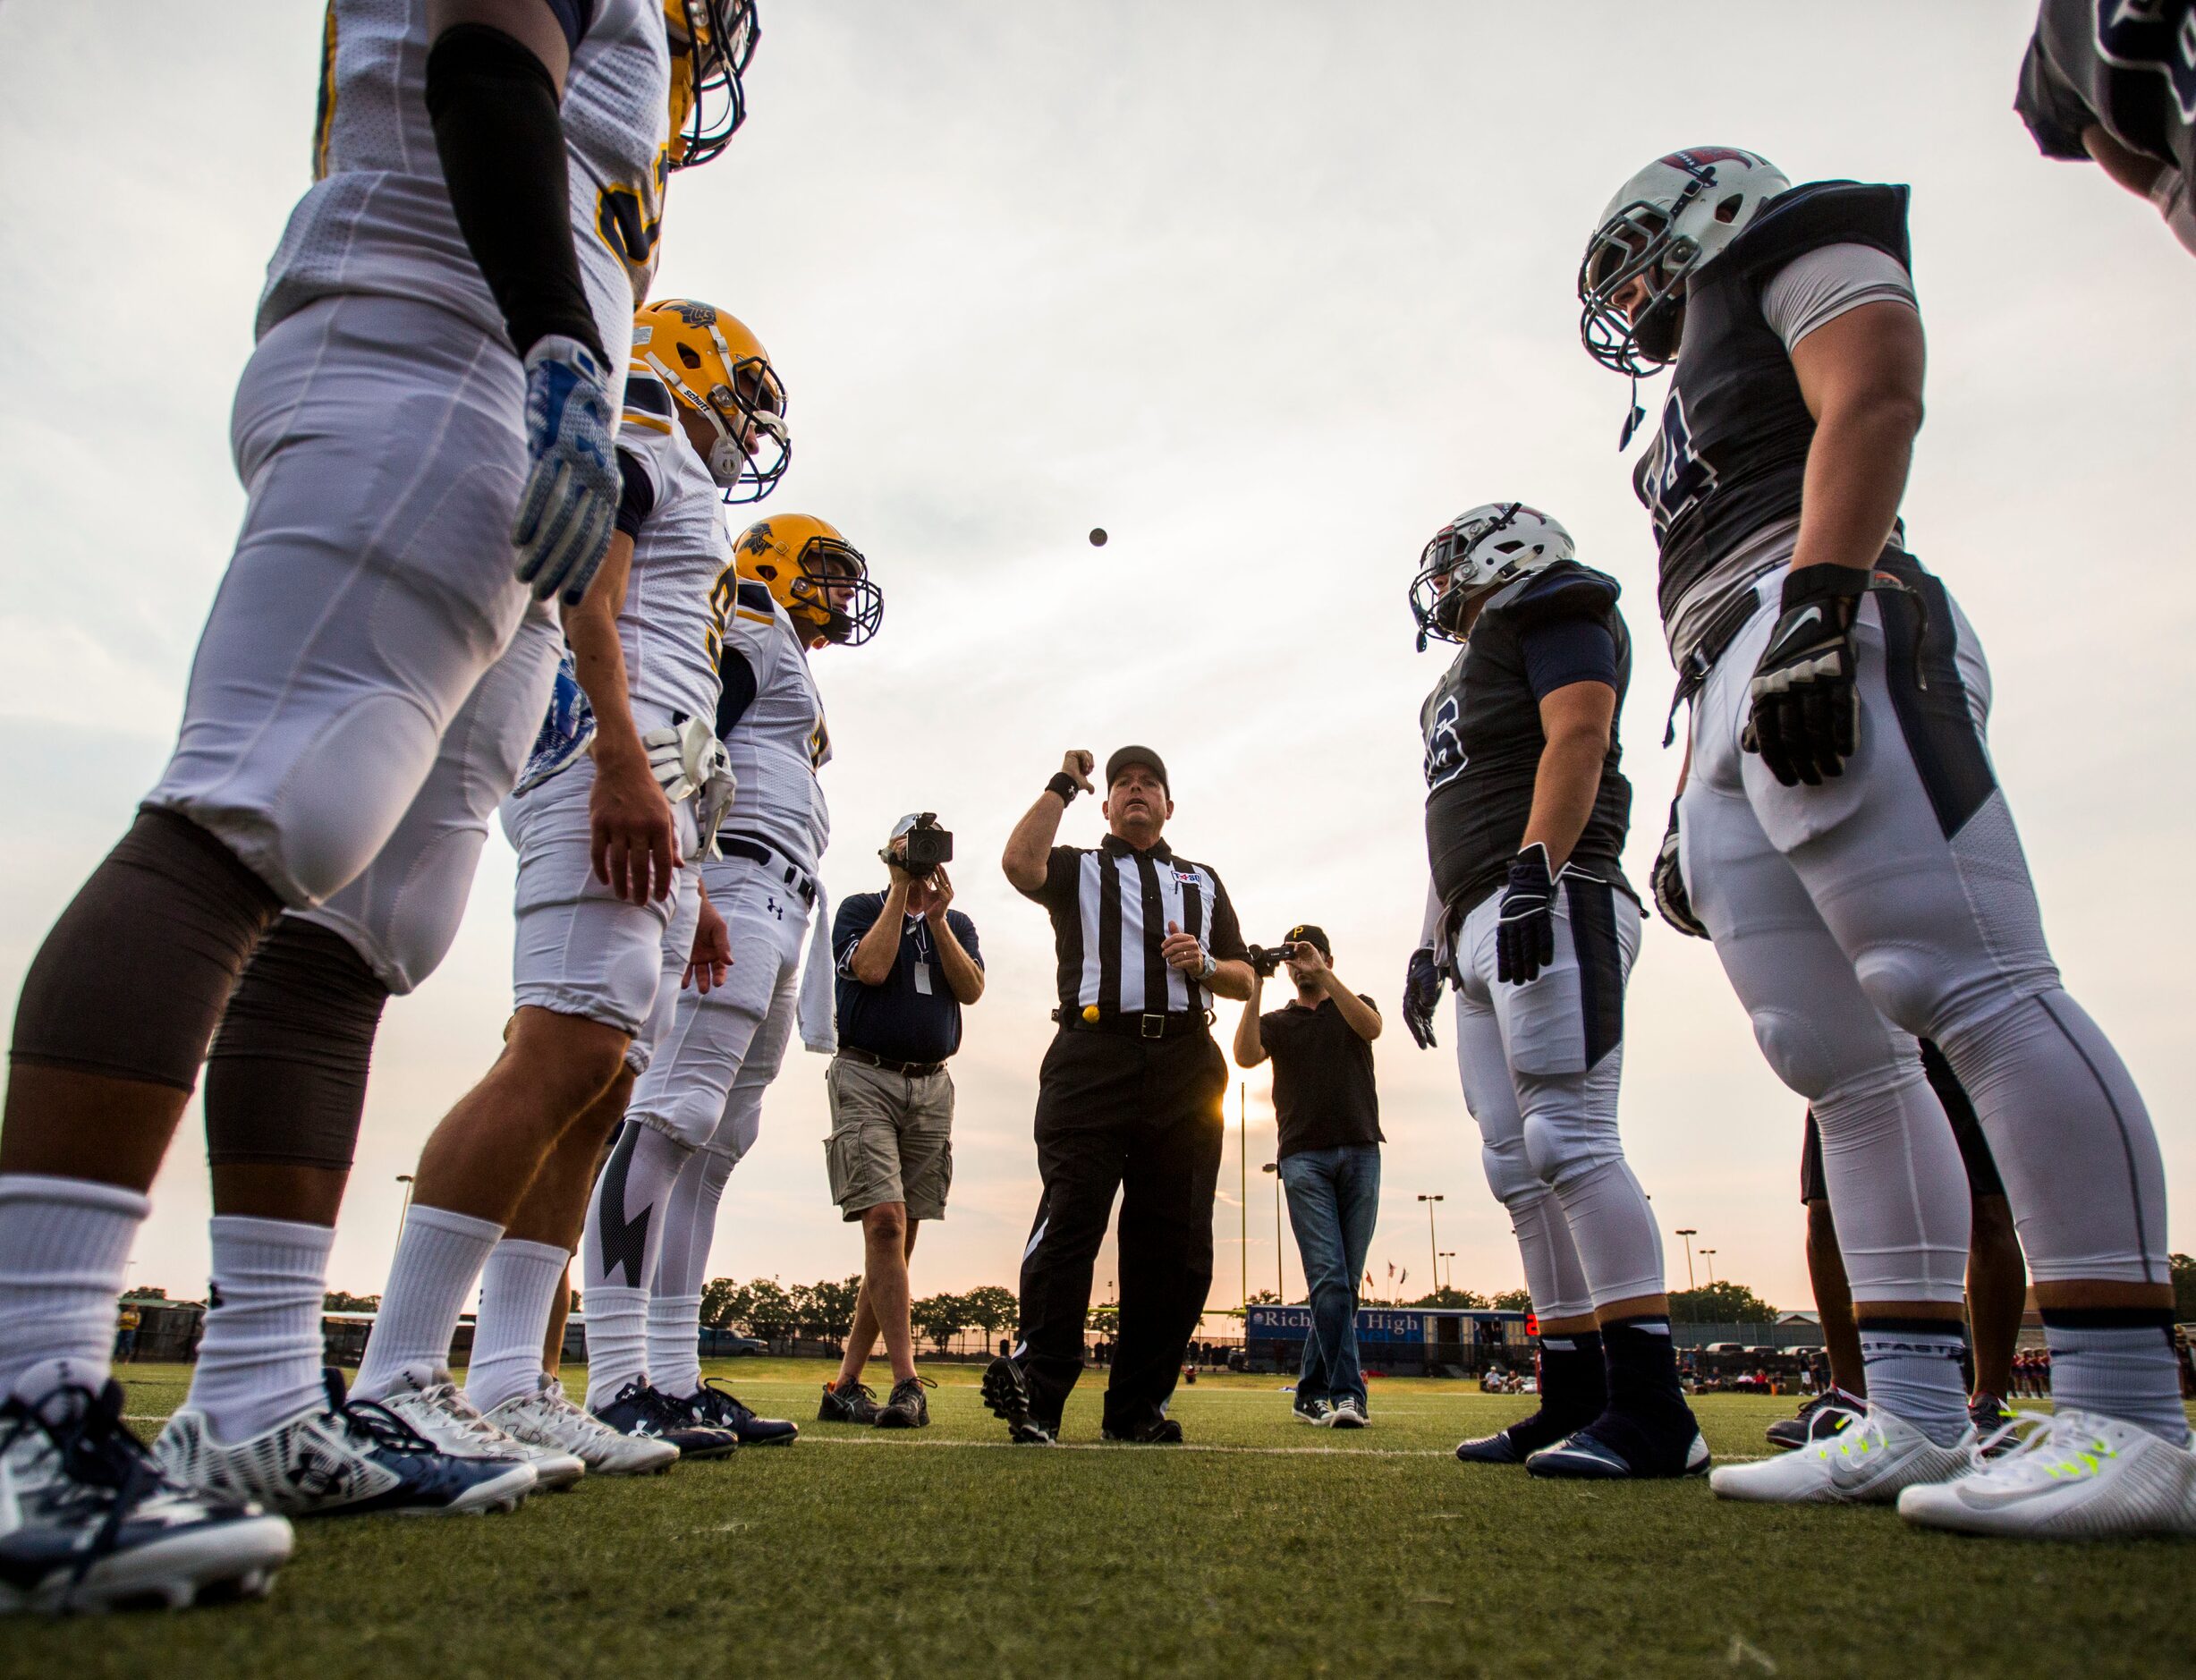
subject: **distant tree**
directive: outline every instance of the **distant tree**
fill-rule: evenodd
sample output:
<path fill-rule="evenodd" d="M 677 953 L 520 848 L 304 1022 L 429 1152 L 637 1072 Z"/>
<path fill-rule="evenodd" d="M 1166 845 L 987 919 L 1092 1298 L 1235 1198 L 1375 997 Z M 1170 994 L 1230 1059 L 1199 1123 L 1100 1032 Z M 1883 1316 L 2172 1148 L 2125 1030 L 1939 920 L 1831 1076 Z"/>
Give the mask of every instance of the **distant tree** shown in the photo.
<path fill-rule="evenodd" d="M 939 1352 L 945 1351 L 953 1338 L 975 1323 L 964 1297 L 950 1294 L 941 1294 L 911 1302 L 911 1319 L 914 1327 L 929 1337 Z"/>
<path fill-rule="evenodd" d="M 725 1323 L 744 1328 L 750 1335 L 767 1340 L 781 1338 L 792 1335 L 798 1326 L 798 1315 L 791 1294 L 775 1278 L 758 1278 L 733 1287 L 725 1302 Z"/>
<path fill-rule="evenodd" d="M 1486 1297 L 1470 1290 L 1460 1290 L 1446 1285 L 1435 1291 L 1405 1304 L 1416 1307 L 1457 1309 L 1487 1309 L 1489 1303 Z"/>
<path fill-rule="evenodd" d="M 721 1277 L 709 1280 L 701 1294 L 700 1320 L 703 1324 L 720 1328 L 726 1327 L 730 1320 L 733 1300 L 738 1290 L 733 1279 Z"/>
<path fill-rule="evenodd" d="M 167 1298 L 166 1292 L 164 1287 L 141 1285 L 126 1290 L 123 1299 L 144 1302 L 165 1302 Z"/>
<path fill-rule="evenodd" d="M 1109 1336 L 1117 1331 L 1119 1310 L 1117 1305 L 1110 1303 L 1098 1303 L 1089 1308 L 1086 1314 L 1086 1328 Z"/>
<path fill-rule="evenodd" d="M 1499 1293 L 1493 1297 L 1490 1304 L 1494 1310 L 1529 1312 L 1532 1310 L 1530 1292 L 1520 1288 Z"/>
<path fill-rule="evenodd" d="M 2196 1321 L 2196 1257 L 2174 1252 L 2169 1258 L 2170 1274 L 2175 1290 L 2176 1319 L 2182 1321 Z"/>
<path fill-rule="evenodd" d="M 1672 1320 L 1683 1323 L 1770 1323 L 1776 1319 L 1776 1309 L 1744 1285 L 1724 1280 L 1690 1291 L 1674 1292 L 1669 1296 Z"/>
<path fill-rule="evenodd" d="M 1279 1296 L 1273 1291 L 1261 1289 L 1250 1294 L 1248 1304 L 1281 1304 Z"/>
<path fill-rule="evenodd" d="M 1019 1321 L 1019 1302 L 1015 1292 L 998 1285 L 982 1285 L 968 1293 L 961 1298 L 969 1316 L 968 1323 L 994 1336 L 1017 1328 Z"/>
<path fill-rule="evenodd" d="M 373 1312 L 377 1311 L 381 1297 L 377 1294 L 354 1294 L 343 1291 L 328 1291 L 324 1297 L 324 1312 Z"/>
<path fill-rule="evenodd" d="M 795 1287 L 789 1293 L 798 1328 L 812 1336 L 841 1340 L 852 1331 L 861 1279 L 859 1275 L 841 1280 L 828 1280 Z"/>

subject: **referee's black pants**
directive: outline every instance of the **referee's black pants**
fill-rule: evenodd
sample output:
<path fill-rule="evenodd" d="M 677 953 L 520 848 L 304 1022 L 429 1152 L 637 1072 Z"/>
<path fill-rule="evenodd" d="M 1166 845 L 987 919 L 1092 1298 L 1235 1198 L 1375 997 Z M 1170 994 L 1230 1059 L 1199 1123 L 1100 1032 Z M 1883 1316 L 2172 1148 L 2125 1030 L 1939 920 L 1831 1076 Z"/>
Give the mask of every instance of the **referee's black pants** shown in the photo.
<path fill-rule="evenodd" d="M 1204 1311 L 1213 1271 L 1212 1214 L 1224 1137 L 1222 1104 L 1227 1073 L 1220 1051 L 1208 1032 L 1154 1040 L 1064 1028 L 1048 1050 L 1041 1072 L 1034 1134 L 1043 1192 L 1019 1278 L 1022 1346 L 1018 1353 L 1038 1420 L 1055 1425 L 1081 1371 L 1094 1264 L 1119 1190 L 1122 1198 L 1118 1238 L 1119 1323 L 1104 1410 L 1104 1427 L 1123 1433 L 1156 1421 L 1176 1383 L 1183 1353 Z"/>

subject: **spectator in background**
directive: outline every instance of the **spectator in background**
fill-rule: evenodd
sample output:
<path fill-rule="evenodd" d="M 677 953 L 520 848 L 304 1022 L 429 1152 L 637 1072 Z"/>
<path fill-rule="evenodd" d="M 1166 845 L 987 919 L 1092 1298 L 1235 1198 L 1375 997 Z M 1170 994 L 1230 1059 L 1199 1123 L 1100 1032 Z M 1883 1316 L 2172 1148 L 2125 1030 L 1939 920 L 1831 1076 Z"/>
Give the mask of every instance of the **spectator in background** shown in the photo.
<path fill-rule="evenodd" d="M 1298 924 L 1276 950 L 1285 962 L 1296 994 L 1281 1010 L 1260 1014 L 1261 988 L 1273 963 L 1254 955 L 1252 989 L 1235 1033 L 1234 1058 L 1246 1069 L 1273 1058 L 1278 1173 L 1287 1192 L 1291 1224 L 1304 1269 L 1311 1316 L 1293 1408 L 1301 1420 L 1321 1427 L 1361 1428 L 1368 1422 L 1367 1396 L 1356 1338 L 1357 1279 L 1362 1275 L 1378 1214 L 1381 1137 L 1370 1042 L 1382 1031 L 1381 1017 L 1370 997 L 1350 992 L 1335 972 L 1328 937 L 1316 925 Z"/>
<path fill-rule="evenodd" d="M 140 1310 L 134 1302 L 125 1298 L 118 1306 L 117 1328 L 114 1357 L 115 1363 L 133 1361 L 141 1318 Z"/>

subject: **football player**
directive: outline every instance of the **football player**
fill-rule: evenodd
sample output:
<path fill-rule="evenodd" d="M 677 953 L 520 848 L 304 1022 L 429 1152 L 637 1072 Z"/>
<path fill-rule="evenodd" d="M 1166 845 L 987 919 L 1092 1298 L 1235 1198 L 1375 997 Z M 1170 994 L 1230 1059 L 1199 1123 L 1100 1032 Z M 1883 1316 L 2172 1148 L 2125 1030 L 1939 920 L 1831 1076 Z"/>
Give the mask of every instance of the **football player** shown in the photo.
<path fill-rule="evenodd" d="M 170 1474 L 206 1491 L 248 1494 L 293 1515 L 330 1510 L 472 1508 L 485 1497 L 477 1466 L 448 1461 L 373 1406 L 352 1411 L 338 1386 L 322 1387 L 319 1324 L 327 1254 L 360 1123 L 371 1047 L 386 997 L 409 992 L 437 966 L 457 931 L 491 809 L 516 779 L 558 658 L 555 619 L 546 604 L 533 604 L 512 644 L 452 720 L 421 791 L 368 870 L 318 908 L 283 916 L 261 943 L 230 1003 L 208 1063 L 207 1118 L 214 1193 L 212 1301 L 189 1396 L 157 1447 Z M 721 150 L 725 111 L 742 108 L 733 89 L 753 50 L 752 11 L 742 0 L 705 6 L 668 5 L 670 168 L 680 169 Z M 617 1456 L 596 1441 L 582 1455 L 600 1469 Z"/>
<path fill-rule="evenodd" d="M 2107 1039 L 2061 986 L 2011 815 L 1985 745 L 1990 678 L 1973 630 L 1947 590 L 1906 550 L 1897 515 L 1921 412 L 1924 340 L 1908 264 L 1905 189 L 1836 181 L 1797 186 L 1757 154 L 1702 147 L 1656 160 L 1616 192 L 1590 238 L 1578 279 L 1583 342 L 1597 361 L 1635 379 L 1675 365 L 1658 428 L 1633 480 L 1658 539 L 1661 615 L 1691 717 L 1687 768 L 1654 875 L 1658 902 L 1675 926 L 1711 938 L 1773 1069 L 1813 1107 L 1862 1343 L 1870 1408 L 1861 1422 L 1776 1460 L 1719 1468 L 1711 1481 L 1723 1497 L 1776 1501 L 1891 1501 L 1913 1522 L 2014 1534 L 2130 1534 L 2196 1523 L 2196 1468 L 2172 1362 L 2163 1167 L 2142 1099 Z M 1934 1039 L 1977 1106 L 2019 1225 L 2054 1356 L 2055 1417 L 2019 1450 L 1976 1470 L 1958 1361 L 1970 1206 L 1953 1133 L 1923 1078 L 1915 1038 Z"/>
<path fill-rule="evenodd" d="M 1530 1418 L 1457 1447 L 1460 1461 L 1526 1465 L 1535 1476 L 1613 1480 L 1702 1474 L 1709 1455 L 1678 1383 L 1658 1229 L 1617 1135 L 1624 991 L 1641 932 L 1641 906 L 1619 864 L 1631 809 L 1615 724 L 1630 677 L 1631 649 L 1615 580 L 1580 564 L 1564 527 L 1539 510 L 1513 502 L 1478 506 L 1445 526 L 1426 547 L 1410 593 L 1421 650 L 1430 637 L 1460 648 L 1421 710 L 1430 879 L 1427 928 L 1407 971 L 1405 1019 L 1421 1049 L 1434 1043 L 1433 1017 L 1445 972 L 1456 988 L 1456 1053 L 1467 1105 L 1480 1128 L 1488 1186 L 1511 1216 L 1541 1336 L 1540 1407 Z"/>
<path fill-rule="evenodd" d="M 2196 252 L 2196 207 L 2190 200 L 2190 176 L 2196 168 L 2196 4 L 2190 0 L 2146 0 L 2140 4 L 2099 4 L 2099 0 L 2044 0 L 2020 76 L 2014 106 L 2045 157 L 2071 160 L 2093 159 L 2114 183 L 2151 202 L 2183 248 Z"/>
<path fill-rule="evenodd" d="M 632 1427 L 633 1411 L 668 1404 L 751 1445 L 791 1442 L 796 1425 L 759 1418 L 721 1387 L 701 1380 L 698 1358 L 699 1302 L 718 1204 L 730 1172 L 757 1137 L 762 1094 L 776 1073 L 797 1020 L 810 1048 L 834 1048 L 829 914 L 817 874 L 830 827 L 817 771 L 831 758 L 828 731 L 809 656 L 813 649 L 866 643 L 880 625 L 884 600 L 862 556 L 821 519 L 790 514 L 757 522 L 740 536 L 715 725 L 741 790 L 702 875 L 739 957 L 725 983 L 708 992 L 682 992 L 672 1023 L 633 1093 L 628 1116 L 589 1205 L 581 1261 L 589 1346 L 589 1407 L 620 1429 Z"/>
<path fill-rule="evenodd" d="M 691 955 L 697 985 L 721 980 L 728 955 L 713 912 L 701 929 L 698 875 L 685 865 L 711 840 L 734 785 L 712 729 L 725 607 L 735 581 L 718 498 L 767 494 L 784 463 L 784 391 L 764 350 L 742 325 L 708 304 L 674 299 L 639 310 L 619 452 L 624 490 L 604 585 L 564 619 L 591 725 L 584 751 L 559 709 L 504 818 L 518 853 L 513 1016 L 498 1064 L 429 1137 L 383 1304 L 355 1387 L 450 1451 L 503 1431 L 572 1472 L 585 1458 L 618 1470 L 662 1468 L 661 1442 L 628 1442 L 572 1406 L 542 1369 L 543 1341 L 602 1145 L 650 1050 L 649 1023 Z M 444 1366 L 460 1307 L 480 1276 L 483 1298 L 465 1393 L 454 1388 Z M 726 1443 L 698 1436 L 674 1444 L 700 1449 Z"/>
<path fill-rule="evenodd" d="M 669 53 L 658 0 L 602 0 L 585 7 L 533 0 L 337 0 L 328 8 L 313 174 L 273 259 L 232 424 L 235 459 L 250 496 L 236 551 L 199 641 L 175 753 L 125 836 L 55 924 L 21 988 L 0 1157 L 0 1472 L 20 1522 L 0 1542 L 20 1603 L 153 1589 L 183 1603 L 211 1582 L 261 1583 L 289 1548 L 286 1523 L 247 1507 L 186 1498 L 139 1468 L 107 1383 L 111 1305 L 150 1185 L 241 969 L 279 912 L 321 904 L 368 867 L 413 804 L 455 715 L 516 634 L 530 597 L 581 600 L 606 549 L 617 499 L 608 344 L 621 337 L 650 271 L 668 137 Z M 118 948 L 135 952 L 141 1004 L 121 1016 L 99 1004 Z M 481 1482 L 477 1498 L 515 1500 L 533 1472 L 505 1464 Z M 157 1523 L 131 1520 L 146 1500 L 168 1500 Z"/>

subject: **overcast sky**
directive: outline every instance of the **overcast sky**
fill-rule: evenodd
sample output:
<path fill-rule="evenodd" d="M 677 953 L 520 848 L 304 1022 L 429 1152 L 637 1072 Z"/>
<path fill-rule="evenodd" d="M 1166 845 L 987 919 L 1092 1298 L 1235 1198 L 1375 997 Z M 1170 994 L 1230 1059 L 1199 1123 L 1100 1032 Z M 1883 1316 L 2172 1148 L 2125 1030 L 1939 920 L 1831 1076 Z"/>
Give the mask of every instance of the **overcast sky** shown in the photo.
<path fill-rule="evenodd" d="M 1625 590 L 1639 653 L 1623 731 L 1638 817 L 1626 865 L 1643 885 L 1679 764 L 1658 745 L 1671 676 L 1654 621 L 1651 538 L 1615 445 L 1626 390 L 1579 348 L 1572 278 L 1598 211 L 1633 169 L 1679 145 L 1741 144 L 1803 180 L 1838 175 L 1912 183 L 1915 276 L 1931 343 L 1929 411 L 1905 508 L 1916 551 L 1950 581 L 1988 642 L 1997 686 L 1993 742 L 2070 986 L 2118 1041 L 2159 1121 L 2175 1204 L 2196 1206 L 2189 1057 L 2191 554 L 2184 529 L 2196 336 L 2189 263 L 2151 211 L 2085 168 L 2041 161 L 2009 106 L 2033 7 L 2020 0 L 1887 6 L 848 3 L 766 0 L 748 125 L 719 162 L 673 186 L 658 293 L 717 301 L 760 334 L 789 386 L 796 462 L 767 508 L 825 516 L 869 556 L 888 605 L 875 643 L 818 656 L 837 758 L 823 774 L 839 836 L 824 870 L 835 895 L 878 885 L 873 848 L 902 810 L 935 808 L 959 836 L 958 902 L 979 924 L 991 987 L 967 1022 L 949 1218 L 922 1237 L 916 1291 L 1013 1281 L 1037 1193 L 1030 1119 L 1052 997 L 1048 926 L 996 870 L 1004 836 L 1068 748 L 1147 741 L 1167 756 L 1179 806 L 1168 839 L 1223 873 L 1252 939 L 1319 921 L 1347 980 L 1393 1015 L 1425 883 L 1416 708 L 1440 660 L 1415 654 L 1403 592 L 1426 538 L 1465 506 L 1518 496 L 1554 512 Z M 120 4 L 0 8 L 0 158 L 15 187 L 0 272 L 0 1000 L 165 759 L 190 658 L 242 510 L 225 428 L 265 261 L 307 176 L 320 8 L 303 0 Z M 1696 1226 L 1716 1268 L 1786 1305 L 1808 1305 L 1796 1192 L 1801 1106 L 1768 1074 L 1710 950 L 1652 923 L 1631 990 L 1624 1114 L 1628 1147 L 1666 1227 Z M 496 836 L 443 971 L 389 1009 L 333 1272 L 339 1285 L 379 1290 L 406 1173 L 428 1127 L 492 1059 L 509 1001 L 511 853 Z M 1487 1192 L 1450 1048 L 1419 1054 L 1396 1019 L 1377 1053 L 1388 1144 L 1373 1269 L 1429 1282 L 1429 1193 L 1458 1285 L 1491 1292 L 1522 1281 L 1505 1218 Z M 794 1048 L 724 1205 L 712 1271 L 799 1282 L 859 1269 L 825 1185 L 823 1062 Z M 1248 1153 L 1248 1285 L 1272 1287 L 1276 1258 L 1267 1080 L 1250 1078 L 1246 1140 L 1231 1090 L 1214 1302 L 1239 1295 L 1239 1155 Z M 157 1189 L 131 1278 L 193 1295 L 203 1287 L 207 1183 L 195 1109 Z M 1096 802 L 1081 802 L 1062 837 L 1093 844 Z M 116 953 L 114 1011 L 135 1008 L 127 953 Z"/>

